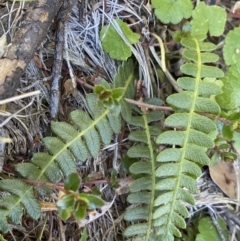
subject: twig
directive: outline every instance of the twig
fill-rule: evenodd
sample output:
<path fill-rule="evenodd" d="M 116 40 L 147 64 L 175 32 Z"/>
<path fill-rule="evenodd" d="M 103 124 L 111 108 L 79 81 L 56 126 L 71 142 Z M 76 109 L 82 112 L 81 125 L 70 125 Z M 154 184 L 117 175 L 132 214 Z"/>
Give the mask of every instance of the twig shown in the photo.
<path fill-rule="evenodd" d="M 33 101 L 36 99 L 34 98 L 28 103 L 30 104 L 28 104 L 19 110 L 17 111 L 13 114 L 7 118 L 0 124 L 0 128 L 7 124 L 12 118 L 17 116 L 18 112 L 19 113 L 33 104 Z"/>
<path fill-rule="evenodd" d="M 59 12 L 58 17 L 58 28 L 56 36 L 56 40 L 55 55 L 52 70 L 53 79 L 51 89 L 51 101 L 50 105 L 51 109 L 51 116 L 54 120 L 56 118 L 58 111 L 60 99 L 60 92 L 59 87 L 60 85 L 61 75 L 63 56 L 64 37 L 65 33 L 64 32 L 67 28 L 64 27 L 65 22 L 69 19 L 71 11 L 76 2 L 76 0 L 64 0 L 64 2 Z"/>
<path fill-rule="evenodd" d="M 79 78 L 76 77 L 76 82 L 82 85 L 83 86 L 84 86 L 92 90 L 94 89 L 94 87 L 88 84 Z"/>
<path fill-rule="evenodd" d="M 126 98 L 125 99 L 128 103 L 133 104 L 137 106 L 151 109 L 163 111 L 176 111 L 170 107 L 166 106 L 160 106 L 152 105 L 142 102 Z M 224 118 L 218 117 L 208 113 L 200 113 L 203 115 L 208 117 L 212 119 L 216 119 L 226 124 L 228 124 L 231 122 L 229 121 Z"/>
<path fill-rule="evenodd" d="M 36 91 L 34 91 L 20 95 L 9 98 L 2 100 L 0 100 L 0 105 L 1 105 L 14 101 L 22 99 L 28 97 L 35 95 L 41 94 L 40 93 L 40 91 L 38 90 Z"/>
<path fill-rule="evenodd" d="M 131 99 L 125 98 L 125 99 L 127 102 L 138 106 L 141 107 L 152 109 L 164 111 L 175 111 L 170 107 L 164 106 L 160 106 L 152 105 L 142 102 L 133 100 Z"/>
<path fill-rule="evenodd" d="M 55 184 L 51 183 L 38 180 L 39 181 L 32 180 L 20 179 L 23 181 L 29 184 L 36 186 L 44 186 L 54 189 L 56 189 L 65 193 L 70 193 L 69 191 L 63 188 L 63 185 L 65 185 L 61 183 Z M 86 182 L 82 182 L 81 184 L 82 186 L 87 185 L 85 186 L 89 185 L 104 184 L 108 184 L 109 182 L 108 180 L 104 179 L 102 180 L 95 180 Z"/>
<path fill-rule="evenodd" d="M 227 219 L 231 220 L 231 221 L 240 227 L 240 222 L 239 217 L 235 214 L 228 210 L 225 210 L 224 216 L 225 215 Z"/>
<path fill-rule="evenodd" d="M 62 241 L 66 241 L 65 236 L 65 227 L 64 229 L 63 224 L 61 219 L 58 215 L 57 221 L 58 220 L 59 229 L 60 239 Z"/>

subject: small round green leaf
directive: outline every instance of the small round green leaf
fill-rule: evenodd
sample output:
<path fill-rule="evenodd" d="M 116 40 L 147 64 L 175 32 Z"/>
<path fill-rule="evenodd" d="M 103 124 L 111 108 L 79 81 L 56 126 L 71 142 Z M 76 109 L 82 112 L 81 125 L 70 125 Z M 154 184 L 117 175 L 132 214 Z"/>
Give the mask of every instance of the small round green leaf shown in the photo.
<path fill-rule="evenodd" d="M 163 1 L 157 0 L 152 0 L 152 4 L 155 9 L 155 14 L 159 20 L 160 19 L 163 23 L 170 23 L 176 24 L 180 22 L 183 18 L 188 18 L 191 16 L 193 5 L 191 0 L 161 0 Z"/>
<path fill-rule="evenodd" d="M 240 105 L 240 94 L 239 96 L 240 88 L 240 83 L 239 79 L 240 73 L 240 62 L 233 65 L 228 68 L 227 73 L 224 78 L 222 78 L 223 85 L 222 89 L 223 93 L 217 96 L 216 95 L 216 99 L 221 108 L 229 111 L 238 108 Z"/>
<path fill-rule="evenodd" d="M 78 190 L 81 182 L 81 180 L 78 174 L 76 173 L 70 173 L 72 174 L 68 175 L 64 184 L 64 189 L 69 190 L 71 190 L 75 192 Z"/>
<path fill-rule="evenodd" d="M 102 28 L 100 32 L 100 36 L 102 43 L 103 48 L 110 56 L 111 57 L 118 60 L 127 60 L 131 55 L 132 54 L 131 49 L 124 41 L 113 25 L 107 25 Z M 134 44 L 138 42 L 140 37 L 140 35 L 136 33 L 133 32 L 126 23 L 119 19 L 117 19 L 116 22 L 119 26 L 123 33 L 130 43 L 130 44 Z"/>
<path fill-rule="evenodd" d="M 98 96 L 99 95 L 106 89 L 104 87 L 100 85 L 96 85 L 94 88 L 94 94 L 95 92 Z"/>
<path fill-rule="evenodd" d="M 73 216 L 74 216 L 76 220 L 80 220 L 84 218 L 86 215 L 87 204 L 86 206 L 84 205 L 83 204 L 81 201 L 79 201 L 76 206 L 75 210 L 73 212 Z"/>
<path fill-rule="evenodd" d="M 228 140 L 232 140 L 233 136 L 233 132 L 231 128 L 232 127 L 228 125 L 224 125 L 222 129 L 222 133 L 224 138 Z"/>
<path fill-rule="evenodd" d="M 94 195 L 90 194 L 81 193 L 80 195 L 79 193 L 79 198 L 87 202 L 89 208 L 93 209 L 103 206 L 104 204 L 103 200 L 98 197 Z"/>
<path fill-rule="evenodd" d="M 225 45 L 223 48 L 223 56 L 226 64 L 228 65 L 232 65 L 240 62 L 240 43 L 239 38 L 240 40 L 240 27 L 236 27 L 228 33 L 225 39 Z"/>
<path fill-rule="evenodd" d="M 72 210 L 70 209 L 59 209 L 58 212 L 59 210 L 59 214 L 62 220 L 66 220 L 71 216 Z"/>
<path fill-rule="evenodd" d="M 61 209 L 67 209 L 73 206 L 74 204 L 74 194 L 69 194 L 71 195 L 66 195 L 61 198 L 57 203 L 57 206 Z"/>
<path fill-rule="evenodd" d="M 117 99 L 121 97 L 123 96 L 121 95 L 123 95 L 125 90 L 123 89 L 125 88 L 115 88 L 117 89 L 113 89 L 112 92 L 112 97 L 113 99 Z"/>
<path fill-rule="evenodd" d="M 193 10 L 192 14 L 193 20 L 191 21 L 192 27 L 192 31 L 191 29 L 192 36 L 197 37 L 197 38 L 202 40 L 206 38 L 207 37 L 207 33 L 209 32 L 211 36 L 221 36 L 224 30 L 226 19 L 226 14 L 225 10 L 221 7 L 215 6 L 209 6 L 204 3 L 205 2 L 200 2 L 194 10 Z"/>

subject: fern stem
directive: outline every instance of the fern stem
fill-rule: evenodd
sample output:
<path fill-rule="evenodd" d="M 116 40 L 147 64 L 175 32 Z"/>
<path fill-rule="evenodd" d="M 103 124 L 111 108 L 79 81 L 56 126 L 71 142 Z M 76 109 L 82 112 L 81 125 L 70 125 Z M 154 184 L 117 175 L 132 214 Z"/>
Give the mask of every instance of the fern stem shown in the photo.
<path fill-rule="evenodd" d="M 146 132 L 148 146 L 150 153 L 150 158 L 152 169 L 152 173 L 155 173 L 155 163 L 154 152 L 153 147 L 151 141 L 151 136 L 149 128 L 149 125 L 147 120 L 147 116 L 145 115 L 143 115 L 144 125 Z M 149 207 L 148 223 L 148 227 L 146 236 L 145 240 L 148 241 L 152 230 L 152 226 L 153 214 L 152 209 L 153 211 L 155 196 L 155 188 L 152 188 L 151 193 L 151 198 L 150 202 Z M 155 177 L 156 176 L 152 175 L 152 187 L 155 187 Z"/>

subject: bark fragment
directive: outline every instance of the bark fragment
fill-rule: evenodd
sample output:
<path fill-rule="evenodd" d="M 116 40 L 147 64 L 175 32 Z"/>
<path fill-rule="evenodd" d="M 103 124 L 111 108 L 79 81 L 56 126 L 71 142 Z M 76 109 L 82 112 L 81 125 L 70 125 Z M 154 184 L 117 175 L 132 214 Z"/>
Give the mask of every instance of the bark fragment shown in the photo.
<path fill-rule="evenodd" d="M 3 58 L 0 59 L 0 99 L 3 99 L 12 96 L 19 85 L 21 76 L 23 75 L 26 67 L 33 57 L 35 52 L 45 37 L 48 29 L 52 22 L 61 5 L 62 0 L 39 0 L 37 1 L 33 1 L 25 14 L 24 18 L 21 25 L 15 35 L 11 44 Z"/>

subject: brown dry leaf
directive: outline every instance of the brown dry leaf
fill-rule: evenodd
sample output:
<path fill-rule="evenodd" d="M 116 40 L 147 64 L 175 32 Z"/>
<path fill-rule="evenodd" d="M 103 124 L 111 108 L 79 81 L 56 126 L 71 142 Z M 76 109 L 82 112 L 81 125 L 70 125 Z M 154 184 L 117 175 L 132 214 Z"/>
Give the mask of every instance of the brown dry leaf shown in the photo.
<path fill-rule="evenodd" d="M 14 70 L 15 72 L 17 68 L 22 69 L 24 69 L 26 65 L 26 64 L 23 60 L 17 59 L 13 59 L 3 58 L 5 59 L 0 59 L 0 74 L 1 72 L 0 79 L 0 83 L 1 88 L 0 89 L 0 93 L 4 92 L 5 90 L 1 85 L 2 85 L 6 82 L 5 81 L 9 76 L 14 75 Z"/>
<path fill-rule="evenodd" d="M 220 162 L 216 165 L 211 167 L 209 167 L 210 173 L 212 179 L 221 190 L 229 197 L 233 199 L 237 198 L 236 197 L 236 177 L 233 164 L 231 163 L 224 162 Z"/>
<path fill-rule="evenodd" d="M 64 83 L 64 94 L 62 96 L 63 99 L 65 99 L 69 97 L 69 95 L 74 93 L 74 87 L 71 79 L 67 79 Z"/>
<path fill-rule="evenodd" d="M 129 187 L 132 183 L 134 180 L 132 178 L 126 177 L 128 178 L 122 178 L 117 180 L 117 184 L 118 184 L 117 188 L 115 190 L 116 195 L 118 195 L 127 194 L 129 191 Z"/>
<path fill-rule="evenodd" d="M 33 59 L 37 67 L 41 69 L 43 68 L 42 61 L 40 59 L 37 55 L 34 55 Z"/>

